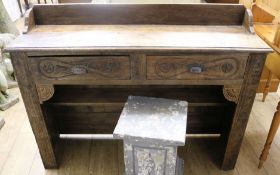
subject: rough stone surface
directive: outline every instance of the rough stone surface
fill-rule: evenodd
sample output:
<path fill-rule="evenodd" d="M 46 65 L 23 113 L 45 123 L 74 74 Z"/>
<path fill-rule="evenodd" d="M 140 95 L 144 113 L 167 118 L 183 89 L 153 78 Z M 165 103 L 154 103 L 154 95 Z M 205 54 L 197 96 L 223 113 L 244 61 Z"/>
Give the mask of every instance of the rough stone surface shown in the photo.
<path fill-rule="evenodd" d="M 185 137 L 187 121 L 187 102 L 182 101 L 154 98 L 130 96 L 124 108 L 114 132 L 114 136 L 123 138 L 124 142 L 124 150 L 125 172 L 126 175 L 183 175 L 183 160 L 177 158 L 177 146 L 185 144 Z"/>
<path fill-rule="evenodd" d="M 176 146 L 167 146 L 155 143 L 148 143 L 143 140 L 135 140 L 124 138 L 124 153 L 125 167 L 126 175 L 168 175 L 175 175 L 176 168 L 177 148 Z"/>
<path fill-rule="evenodd" d="M 114 135 L 118 137 L 124 137 L 122 136 L 137 138 L 141 138 L 149 140 L 156 140 L 163 143 L 177 145 L 184 145 L 185 143 L 186 126 L 187 120 L 187 107 L 188 103 L 184 101 L 172 100 L 166 99 L 145 97 L 129 96 L 127 101 L 121 114 L 120 118 L 116 127 L 114 131 Z"/>
<path fill-rule="evenodd" d="M 14 74 L 14 70 L 11 62 L 10 55 L 9 53 L 3 53 L 3 51 L 4 47 L 8 44 L 13 40 L 14 40 L 16 36 L 12 34 L 4 33 L 2 34 L 0 34 L 0 70 L 4 75 L 6 79 L 8 84 L 8 88 L 10 88 L 17 87 L 17 83 Z"/>

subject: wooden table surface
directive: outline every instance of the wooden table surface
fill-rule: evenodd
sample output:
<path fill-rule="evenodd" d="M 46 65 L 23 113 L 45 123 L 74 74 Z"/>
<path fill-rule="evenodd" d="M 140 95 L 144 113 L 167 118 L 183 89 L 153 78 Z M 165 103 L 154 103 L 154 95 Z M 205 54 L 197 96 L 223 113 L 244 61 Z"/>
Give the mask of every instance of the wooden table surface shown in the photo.
<path fill-rule="evenodd" d="M 195 49 L 199 50 L 232 49 L 246 50 L 255 49 L 255 51 L 269 51 L 270 47 L 263 47 L 266 46 L 264 41 L 249 32 L 242 26 L 201 26 L 195 25 L 193 26 L 177 25 L 100 25 L 40 25 L 34 27 L 27 35 L 23 35 L 17 38 L 12 44 L 8 46 L 7 50 L 17 49 L 32 50 L 45 48 L 52 49 L 66 48 L 77 49 L 83 48 L 94 49 L 108 49 L 112 48 L 125 49 L 133 48 L 146 49 L 152 48 L 165 49 L 182 49 L 186 50 Z"/>

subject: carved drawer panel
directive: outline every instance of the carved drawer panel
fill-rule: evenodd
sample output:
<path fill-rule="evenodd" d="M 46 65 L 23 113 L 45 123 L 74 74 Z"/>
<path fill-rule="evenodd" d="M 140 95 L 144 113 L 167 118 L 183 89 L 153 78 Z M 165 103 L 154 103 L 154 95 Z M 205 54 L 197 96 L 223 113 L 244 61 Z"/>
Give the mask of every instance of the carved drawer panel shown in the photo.
<path fill-rule="evenodd" d="M 209 80 L 214 80 L 227 79 L 225 80 L 234 79 L 243 79 L 244 74 L 247 60 L 248 56 L 247 54 L 234 55 L 228 54 L 230 55 L 198 55 L 176 56 L 147 56 L 147 79 L 154 80 L 160 80 L 164 79 L 171 80 Z"/>
<path fill-rule="evenodd" d="M 130 60 L 128 56 L 85 56 L 77 57 L 79 56 L 71 57 L 73 56 L 66 57 L 31 57 L 30 59 L 32 72 L 34 73 L 35 79 L 61 80 L 101 80 L 105 79 L 120 80 L 126 80 L 130 79 Z"/>

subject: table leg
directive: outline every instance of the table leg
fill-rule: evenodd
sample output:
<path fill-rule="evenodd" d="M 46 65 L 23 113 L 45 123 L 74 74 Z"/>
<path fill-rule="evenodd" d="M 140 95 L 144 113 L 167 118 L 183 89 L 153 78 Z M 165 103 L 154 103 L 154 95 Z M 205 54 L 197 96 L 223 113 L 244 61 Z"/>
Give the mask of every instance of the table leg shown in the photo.
<path fill-rule="evenodd" d="M 55 149 L 58 142 L 58 132 L 52 124 L 51 118 L 50 116 L 46 117 L 42 108 L 41 107 L 39 99 L 38 92 L 27 63 L 28 61 L 28 56 L 24 53 L 16 53 L 11 53 L 12 61 L 19 86 L 21 92 L 28 116 L 39 150 L 45 168 L 57 168 L 57 150 Z"/>
<path fill-rule="evenodd" d="M 21 5 L 21 1 L 19 0 L 17 0 L 18 4 L 21 14 L 22 17 L 23 15 L 23 10 Z"/>
<path fill-rule="evenodd" d="M 26 10 L 29 9 L 29 4 L 28 0 L 24 0 L 26 8 Z"/>
<path fill-rule="evenodd" d="M 226 170 L 230 170 L 234 169 L 238 156 L 244 135 L 252 108 L 256 93 L 263 67 L 265 62 L 266 54 L 251 54 L 247 63 L 245 77 L 242 85 L 238 100 L 233 117 L 229 123 L 229 126 L 225 127 L 225 131 L 222 134 L 222 138 L 224 149 L 224 154 L 221 169 Z"/>
<path fill-rule="evenodd" d="M 277 131 L 280 123 L 280 100 L 277 107 L 277 110 L 274 115 L 273 119 L 269 132 L 266 142 L 264 146 L 264 148 L 260 157 L 260 160 L 258 168 L 262 168 L 263 165 L 266 160 L 269 153 L 270 148 Z"/>
<path fill-rule="evenodd" d="M 263 97 L 262 102 L 265 102 L 265 100 L 269 92 L 270 87 L 272 78 L 272 73 L 273 72 L 269 71 L 269 76 L 267 80 L 266 85 L 263 92 Z"/>

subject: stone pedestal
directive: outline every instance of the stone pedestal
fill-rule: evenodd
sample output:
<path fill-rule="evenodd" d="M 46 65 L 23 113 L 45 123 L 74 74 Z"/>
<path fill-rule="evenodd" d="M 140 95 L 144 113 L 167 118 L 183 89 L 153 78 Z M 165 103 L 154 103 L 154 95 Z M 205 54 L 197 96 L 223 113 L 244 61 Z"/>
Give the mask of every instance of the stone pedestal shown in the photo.
<path fill-rule="evenodd" d="M 154 98 L 130 96 L 123 110 L 117 125 L 114 131 L 114 137 L 121 138 L 124 140 L 124 149 L 125 171 L 126 175 L 183 175 L 183 160 L 177 157 L 177 146 L 185 146 L 185 140 L 187 121 L 187 102 L 182 101 Z"/>
<path fill-rule="evenodd" d="M 4 111 L 14 105 L 19 102 L 19 97 L 18 97 L 14 95 L 10 94 L 6 96 L 6 99 L 7 101 L 3 103 L 0 103 L 0 110 Z"/>

